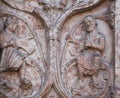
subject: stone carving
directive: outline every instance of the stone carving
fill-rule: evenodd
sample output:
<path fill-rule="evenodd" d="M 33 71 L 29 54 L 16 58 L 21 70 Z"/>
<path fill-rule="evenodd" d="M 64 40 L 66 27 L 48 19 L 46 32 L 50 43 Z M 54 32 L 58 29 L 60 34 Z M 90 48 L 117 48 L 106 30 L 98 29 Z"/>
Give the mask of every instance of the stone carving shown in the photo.
<path fill-rule="evenodd" d="M 39 0 L 39 3 L 45 5 L 45 9 L 48 8 L 56 8 L 61 9 L 65 7 L 66 6 L 67 0 L 50 0 L 52 1 L 48 0 Z"/>
<path fill-rule="evenodd" d="M 113 4 L 111 0 L 53 0 L 1 0 L 0 3 L 0 67 L 0 98 L 112 98 L 111 93 L 113 89 L 113 75 L 114 57 L 114 49 L 113 44 L 114 40 L 111 28 L 109 27 L 112 23 L 112 21 L 107 21 L 113 19 L 110 14 L 112 10 L 108 11 L 110 5 Z M 98 18 L 102 16 L 102 18 Z"/>
<path fill-rule="evenodd" d="M 110 4 L 109 9 L 107 15 L 108 13 L 108 17 L 107 17 L 110 24 L 114 29 L 115 18 L 114 20 L 115 15 L 115 11 L 114 10 L 115 6 L 114 2 L 111 2 L 111 6 Z"/>
<path fill-rule="evenodd" d="M 71 65 L 69 65 L 71 63 L 68 63 L 68 69 L 66 69 L 67 71 L 67 76 L 66 76 L 68 80 L 66 81 L 67 85 L 67 88 L 70 89 L 70 92 L 77 97 L 86 98 L 90 97 L 91 98 L 93 97 L 98 98 L 104 98 L 108 92 L 112 85 L 113 74 L 109 63 L 103 59 L 103 52 L 105 48 L 105 38 L 104 34 L 103 34 L 98 31 L 97 24 L 95 17 L 91 15 L 87 15 L 83 20 L 84 25 L 86 33 L 79 35 L 85 38 L 81 40 L 84 40 L 82 47 L 81 46 L 80 42 L 82 41 L 73 39 L 73 38 L 72 34 L 69 34 L 66 39 L 71 42 L 74 43 L 77 48 L 76 51 L 75 55 L 72 55 L 75 57 L 72 62 L 76 62 Z M 74 65 L 76 65 L 76 72 L 75 70 Z M 72 76 L 72 71 L 73 72 L 73 78 Z M 70 83 L 72 81 L 75 83 Z M 103 95 L 100 97 L 101 93 Z M 75 75 L 76 78 L 74 78 Z M 72 78 L 70 78 L 71 76 Z M 109 82 L 110 81 L 112 82 Z"/>
<path fill-rule="evenodd" d="M 61 9 L 65 7 L 67 6 L 65 5 L 69 5 L 69 8 L 71 4 L 72 7 L 72 5 L 79 4 L 92 3 L 95 1 L 93 0 L 86 0 L 88 1 L 80 0 L 50 0 L 52 1 L 48 0 L 39 0 L 39 3 L 46 6 L 44 7 L 47 8 L 56 8 Z M 69 4 L 70 2 L 70 5 Z"/>
<path fill-rule="evenodd" d="M 86 29 L 87 32 L 85 42 L 85 46 L 83 47 L 87 48 L 83 50 L 81 55 L 80 56 L 79 58 L 78 56 L 78 67 L 80 67 L 82 65 L 85 69 L 92 70 L 92 73 L 88 72 L 89 73 L 91 74 L 95 72 L 93 71 L 97 71 L 99 66 L 97 65 L 99 64 L 93 64 L 96 63 L 98 63 L 100 59 L 101 54 L 102 56 L 102 51 L 104 50 L 105 44 L 105 39 L 103 34 L 98 32 L 97 29 L 97 24 L 95 18 L 94 20 L 94 16 L 87 16 L 84 18 L 84 22 Z M 91 64 L 89 64 L 89 61 L 93 61 L 95 63 Z M 80 70 L 80 72 L 82 72 L 81 68 L 79 68 Z M 89 66 L 92 65 L 94 66 Z M 85 72 L 87 71 L 82 71 Z"/>
<path fill-rule="evenodd" d="M 43 73 L 41 69 L 40 67 L 39 69 L 39 65 L 33 58 L 29 57 L 36 51 L 35 48 L 30 46 L 30 42 L 29 41 L 33 39 L 33 37 L 32 35 L 27 33 L 25 29 L 26 28 L 24 24 L 19 20 L 18 20 L 14 17 L 9 17 L 6 19 L 5 30 L 1 33 L 0 38 L 1 42 L 0 45 L 2 50 L 1 63 L 0 69 L 1 73 L 1 90 L 0 90 L 2 94 L 9 98 L 16 97 L 22 96 L 21 97 L 33 96 L 33 94 L 37 92 L 33 90 L 36 89 L 38 92 L 41 86 L 41 78 Z M 10 78 L 9 74 L 10 72 L 12 76 Z M 12 92 L 14 94 L 8 95 Z M 6 79 L 3 78 L 7 77 L 6 78 Z M 23 91 L 23 92 L 20 91 L 24 90 Z M 14 95 L 15 92 L 16 95 Z M 15 77 L 14 75 L 15 73 Z M 15 79 L 16 77 L 16 81 Z M 21 96 L 20 94 L 21 92 Z"/>

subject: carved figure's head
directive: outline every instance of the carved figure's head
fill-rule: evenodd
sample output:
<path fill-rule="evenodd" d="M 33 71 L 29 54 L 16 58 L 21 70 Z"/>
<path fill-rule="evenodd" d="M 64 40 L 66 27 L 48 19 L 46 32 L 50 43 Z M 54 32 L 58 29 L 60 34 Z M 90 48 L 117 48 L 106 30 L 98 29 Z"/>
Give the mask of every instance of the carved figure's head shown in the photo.
<path fill-rule="evenodd" d="M 89 16 L 85 16 L 83 20 L 85 27 L 88 32 L 92 32 L 96 27 L 97 24 L 96 21 L 95 17 L 91 15 L 87 15 Z"/>

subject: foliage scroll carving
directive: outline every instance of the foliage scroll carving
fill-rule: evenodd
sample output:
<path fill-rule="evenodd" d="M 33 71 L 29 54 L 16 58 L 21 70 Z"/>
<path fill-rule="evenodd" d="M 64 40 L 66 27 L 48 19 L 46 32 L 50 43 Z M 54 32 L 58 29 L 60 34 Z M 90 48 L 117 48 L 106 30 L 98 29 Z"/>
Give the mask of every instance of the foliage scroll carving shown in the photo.
<path fill-rule="evenodd" d="M 114 47 L 113 49 L 114 41 L 114 33 L 113 35 L 114 27 L 114 18 L 111 16 L 115 13 L 112 5 L 114 4 L 112 0 L 54 0 L 1 0 L 0 3 L 0 67 L 0 98 L 112 98 L 113 94 L 114 83 L 113 79 L 114 69 Z"/>

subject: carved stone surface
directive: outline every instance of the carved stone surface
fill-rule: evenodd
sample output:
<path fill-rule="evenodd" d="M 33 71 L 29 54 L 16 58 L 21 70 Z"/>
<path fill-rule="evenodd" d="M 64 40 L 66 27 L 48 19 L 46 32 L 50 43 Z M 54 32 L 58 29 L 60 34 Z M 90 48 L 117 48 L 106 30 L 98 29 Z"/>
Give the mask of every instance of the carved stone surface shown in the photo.
<path fill-rule="evenodd" d="M 119 75 L 118 71 L 119 67 L 119 27 L 115 26 L 114 21 L 115 17 L 114 10 L 114 0 L 1 0 L 0 3 L 0 98 L 115 98 L 119 98 Z M 120 24 L 116 22 L 120 19 L 117 15 L 115 23 L 119 25 Z M 114 81 L 114 72 L 116 75 L 116 81 Z M 118 90 L 116 94 L 114 94 L 114 90 Z M 119 12 L 119 7 L 118 7 L 116 11 Z M 115 1 L 120 3 L 119 0 Z M 118 68 L 115 72 L 115 68 Z M 114 33 L 115 29 L 117 31 Z"/>
<path fill-rule="evenodd" d="M 118 0 L 115 2 L 116 7 L 115 5 L 115 25 L 116 23 L 115 28 L 115 48 L 116 46 L 115 50 L 115 54 L 116 52 L 115 57 L 115 83 L 116 93 L 115 98 L 119 98 L 120 96 L 120 49 L 119 51 L 120 45 L 120 10 L 119 12 L 120 8 L 120 5 L 119 7 L 120 1 Z"/>

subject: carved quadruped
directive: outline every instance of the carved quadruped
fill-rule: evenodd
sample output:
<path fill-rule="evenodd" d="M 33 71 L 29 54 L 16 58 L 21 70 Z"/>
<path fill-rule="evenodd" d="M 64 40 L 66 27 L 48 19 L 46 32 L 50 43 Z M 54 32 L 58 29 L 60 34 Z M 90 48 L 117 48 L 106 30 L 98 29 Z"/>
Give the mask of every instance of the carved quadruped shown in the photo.
<path fill-rule="evenodd" d="M 113 68 L 112 70 L 114 60 L 112 58 L 114 55 L 113 50 L 114 52 L 113 46 L 112 48 L 114 38 L 109 26 L 104 20 L 108 20 L 109 16 L 110 15 L 105 12 L 112 13 L 108 11 L 109 7 L 108 6 L 111 1 L 107 1 L 103 2 L 105 0 L 2 0 L 0 3 L 0 13 L 1 11 L 0 20 L 0 58 L 1 62 L 0 69 L 0 96 L 12 98 L 12 97 L 29 98 L 89 98 L 102 98 L 106 97 L 111 96 L 111 91 L 113 84 Z M 103 15 L 104 19 L 98 17 Z"/>

